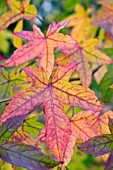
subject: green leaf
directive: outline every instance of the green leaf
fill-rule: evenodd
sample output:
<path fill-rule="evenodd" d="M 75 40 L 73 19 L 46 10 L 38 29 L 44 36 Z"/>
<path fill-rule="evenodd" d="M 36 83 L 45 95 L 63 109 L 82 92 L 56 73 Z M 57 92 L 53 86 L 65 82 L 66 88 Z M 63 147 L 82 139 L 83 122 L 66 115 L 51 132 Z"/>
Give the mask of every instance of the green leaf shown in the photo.
<path fill-rule="evenodd" d="M 104 134 L 106 135 L 98 136 L 94 137 L 89 139 L 84 143 L 79 146 L 78 147 L 79 150 L 86 153 L 91 154 L 93 154 L 95 156 L 99 156 L 110 152 L 113 148 L 113 138 L 111 134 Z"/>
<path fill-rule="evenodd" d="M 14 142 L 0 142 L 0 158 L 7 162 L 8 162 L 17 166 L 22 166 L 20 167 L 28 168 L 34 170 L 38 169 L 41 170 L 46 170 L 50 168 L 52 168 L 58 165 L 59 163 L 53 160 L 52 160 L 46 156 L 42 153 L 41 153 L 40 149 L 34 146 L 32 146 L 20 143 Z"/>
<path fill-rule="evenodd" d="M 19 126 L 20 126 L 22 122 L 28 115 L 29 114 L 25 114 L 25 115 L 16 116 L 12 118 L 9 118 L 7 121 L 3 122 L 3 123 L 0 127 L 0 141 L 8 140 L 14 133 Z"/>
<path fill-rule="evenodd" d="M 111 87 L 109 86 L 113 84 L 113 65 L 111 65 L 111 66 L 108 70 L 108 71 L 102 79 L 100 83 L 100 85 L 102 96 L 102 100 L 106 103 L 110 103 L 113 101 L 111 99 L 113 95 L 113 89 L 109 88 Z"/>

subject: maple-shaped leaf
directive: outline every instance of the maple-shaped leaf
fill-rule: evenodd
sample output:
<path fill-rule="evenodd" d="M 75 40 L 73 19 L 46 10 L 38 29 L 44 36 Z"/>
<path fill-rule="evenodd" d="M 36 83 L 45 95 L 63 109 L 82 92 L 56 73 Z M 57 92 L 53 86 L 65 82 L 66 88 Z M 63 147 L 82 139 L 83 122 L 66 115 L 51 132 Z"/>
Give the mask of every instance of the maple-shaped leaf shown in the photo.
<path fill-rule="evenodd" d="M 35 25 L 33 25 L 33 31 L 24 31 L 15 33 L 15 35 L 28 40 L 31 42 L 29 42 L 21 47 L 22 48 L 17 49 L 14 53 L 2 66 L 5 67 L 13 66 L 17 66 L 38 56 L 39 58 L 38 62 L 39 66 L 44 68 L 45 72 L 47 72 L 48 79 L 50 77 L 54 63 L 54 49 L 55 47 L 61 50 L 67 49 L 68 50 L 69 50 L 76 47 L 77 43 L 68 35 L 65 35 L 61 33 L 58 33 L 60 30 L 61 29 L 71 21 L 69 20 L 64 20 L 57 24 L 53 21 L 50 25 L 47 32 L 46 37 L 44 37 L 44 36 L 40 29 Z"/>
<path fill-rule="evenodd" d="M 39 104 L 43 104 L 46 118 L 46 143 L 49 148 L 54 154 L 60 162 L 64 162 L 67 146 L 69 149 L 69 142 L 71 145 L 71 137 L 73 133 L 71 129 L 71 122 L 69 118 L 64 112 L 64 104 L 70 105 L 73 106 L 78 106 L 95 111 L 96 112 L 100 111 L 102 110 L 102 106 L 95 95 L 93 91 L 87 88 L 87 89 L 79 85 L 75 85 L 69 82 L 68 82 L 70 77 L 72 73 L 75 68 L 75 63 L 70 63 L 62 67 L 63 66 L 58 66 L 56 73 L 54 77 L 51 82 L 49 82 L 43 69 L 31 67 L 27 67 L 23 69 L 31 78 L 33 82 L 33 86 L 31 88 L 27 89 L 23 92 L 19 93 L 12 98 L 12 100 L 6 108 L 3 114 L 2 113 L 1 121 L 3 122 L 7 120 L 8 118 L 23 114 L 24 114 L 32 108 L 41 105 Z"/>
<path fill-rule="evenodd" d="M 109 33 L 110 33 L 111 38 L 113 39 L 113 4 L 112 6 L 108 5 L 103 5 L 103 9 L 100 11 L 99 12 L 93 19 L 92 21 L 92 25 L 96 25 L 104 29 Z"/>
<path fill-rule="evenodd" d="M 0 19 L 0 30 L 2 30 L 6 28 L 11 24 L 20 19 L 25 19 L 29 20 L 34 19 L 37 15 L 36 7 L 33 5 L 28 4 L 30 3 L 30 0 L 25 0 L 21 3 L 20 1 L 16 0 L 7 0 L 7 3 L 10 9 L 11 10 L 1 16 Z"/>
<path fill-rule="evenodd" d="M 97 27 L 95 26 L 91 26 L 90 21 L 91 20 L 89 16 L 90 13 L 91 15 L 92 10 L 91 8 L 87 8 L 87 10 L 85 10 L 85 8 L 79 4 L 76 4 L 75 7 L 75 13 L 70 15 L 70 16 L 67 17 L 67 19 L 72 19 L 68 25 L 66 26 L 69 27 L 73 27 L 71 31 L 71 33 L 70 31 L 72 37 L 79 42 L 83 41 L 84 40 L 89 38 L 93 38 L 94 37 L 97 30 Z"/>
<path fill-rule="evenodd" d="M 93 154 L 95 156 L 100 156 L 102 155 L 110 152 L 110 156 L 109 157 L 106 165 L 105 170 L 111 170 L 113 166 L 112 159 L 113 161 L 113 118 L 112 120 L 109 116 L 109 129 L 111 133 L 112 134 L 106 134 L 99 136 L 94 137 L 89 139 L 84 143 L 79 146 L 78 147 L 79 150 L 86 153 L 91 154 Z"/>
<path fill-rule="evenodd" d="M 79 44 L 77 49 L 69 50 L 63 50 L 63 56 L 55 61 L 60 64 L 64 64 L 71 61 L 72 62 L 79 63 L 76 68 L 76 70 L 83 86 L 87 88 L 90 85 L 92 77 L 92 71 L 90 67 L 90 63 L 96 64 L 99 65 L 109 64 L 113 62 L 113 60 L 111 59 L 105 54 L 98 49 L 97 50 L 96 46 L 98 43 L 98 39 L 92 39 L 84 41 L 80 46 Z"/>
<path fill-rule="evenodd" d="M 11 142 L 5 141 L 7 142 L 0 142 L 0 158 L 5 161 L 8 162 L 17 166 L 20 166 L 24 168 L 34 169 L 47 170 L 54 167 L 58 165 L 59 163 L 53 160 L 52 160 L 42 153 L 41 153 L 40 149 L 34 146 L 32 146 L 24 144 L 17 142 Z"/>
<path fill-rule="evenodd" d="M 7 0 L 7 3 L 10 9 L 11 10 L 7 12 L 0 17 L 0 30 L 2 30 L 6 28 L 11 24 L 19 20 L 20 20 L 17 24 L 16 29 L 15 27 L 15 31 L 22 31 L 23 27 L 23 19 L 30 20 L 35 19 L 33 18 L 37 17 L 37 11 L 35 6 L 30 4 L 29 5 L 30 1 L 31 0 L 26 0 L 22 1 L 22 4 L 20 1 L 16 0 Z M 14 35 L 13 42 L 15 46 L 15 47 L 19 48 L 22 44 L 22 39 L 19 38 L 15 36 Z"/>

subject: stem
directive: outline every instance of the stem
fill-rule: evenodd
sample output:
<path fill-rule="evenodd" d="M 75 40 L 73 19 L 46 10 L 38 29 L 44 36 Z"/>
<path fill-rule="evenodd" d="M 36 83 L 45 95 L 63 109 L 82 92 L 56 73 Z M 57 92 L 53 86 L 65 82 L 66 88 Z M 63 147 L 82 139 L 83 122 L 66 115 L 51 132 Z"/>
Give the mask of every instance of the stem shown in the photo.
<path fill-rule="evenodd" d="M 13 98 L 4 98 L 6 99 L 2 99 L 1 98 L 0 103 L 8 101 L 12 99 Z"/>
<path fill-rule="evenodd" d="M 46 26 L 42 20 L 37 16 L 37 17 L 42 24 L 45 29 L 46 27 Z"/>

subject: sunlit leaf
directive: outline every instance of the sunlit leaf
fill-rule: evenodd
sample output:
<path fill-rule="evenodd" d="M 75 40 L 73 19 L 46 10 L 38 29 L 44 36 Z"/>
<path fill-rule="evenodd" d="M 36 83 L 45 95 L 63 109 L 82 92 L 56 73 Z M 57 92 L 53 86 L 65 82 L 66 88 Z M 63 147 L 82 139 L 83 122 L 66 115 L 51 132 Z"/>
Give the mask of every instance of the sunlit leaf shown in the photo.
<path fill-rule="evenodd" d="M 78 49 L 68 50 L 63 50 L 63 57 L 60 58 L 55 61 L 60 64 L 64 64 L 64 63 L 72 61 L 73 62 L 78 63 L 77 67 L 76 68 L 78 74 L 83 86 L 88 88 L 91 82 L 92 76 L 92 71 L 90 67 L 90 63 L 96 64 L 99 65 L 109 64 L 113 62 L 109 57 L 98 49 L 97 50 L 96 46 L 98 43 L 98 39 L 91 39 L 86 41 L 85 41 L 81 44 L 83 45 L 78 45 Z"/>
<path fill-rule="evenodd" d="M 76 40 L 79 42 L 84 41 L 82 40 L 87 40 L 89 38 L 93 38 L 95 35 L 97 28 L 96 26 L 91 26 L 90 21 L 91 20 L 89 16 L 92 11 L 92 9 L 91 8 L 87 8 L 85 11 L 84 7 L 79 4 L 78 3 L 75 7 L 75 13 L 70 15 L 70 16 L 66 18 L 68 19 L 72 19 L 68 25 L 67 25 L 68 27 L 73 26 L 72 30 L 71 31 L 71 36 Z"/>
<path fill-rule="evenodd" d="M 12 35 L 10 31 L 8 30 L 3 30 L 1 31 L 0 32 L 0 51 L 2 51 L 4 53 L 8 53 L 9 51 L 10 43 L 9 45 L 8 39 L 11 39 L 12 37 Z"/>
<path fill-rule="evenodd" d="M 14 35 L 13 36 L 13 43 L 16 48 L 18 48 L 22 46 L 22 39 Z M 14 30 L 14 32 L 19 32 L 23 30 L 23 20 L 22 20 L 18 21 L 18 22 Z"/>
<path fill-rule="evenodd" d="M 31 88 L 27 89 L 23 92 L 19 93 L 12 98 L 12 100 L 6 108 L 4 113 L 2 115 L 1 121 L 3 122 L 7 120 L 8 118 L 24 114 L 30 109 L 38 106 L 43 103 L 46 119 L 46 140 L 45 138 L 46 143 L 49 148 L 54 154 L 60 162 L 64 162 L 66 153 L 66 148 L 69 147 L 69 142 L 71 145 L 71 138 L 73 137 L 73 133 L 71 129 L 71 122 L 69 118 L 64 112 L 64 104 L 67 104 L 73 106 L 78 106 L 98 112 L 102 110 L 102 106 L 95 95 L 94 92 L 87 88 L 87 89 L 81 86 L 72 84 L 73 83 L 68 82 L 70 77 L 72 73 L 75 68 L 75 63 L 71 63 L 64 66 L 65 67 L 60 66 L 58 67 L 55 75 L 51 82 L 48 82 L 48 79 L 47 79 L 43 70 L 32 67 L 28 67 L 24 68 L 24 71 L 31 77 L 34 84 Z"/>
<path fill-rule="evenodd" d="M 25 19 L 30 20 L 36 17 L 37 16 L 37 12 L 35 7 L 34 5 L 30 5 L 28 2 L 27 6 L 24 0 L 22 3 L 20 1 L 14 0 L 8 0 L 7 2 L 10 9 L 11 10 L 7 12 L 0 17 L 0 30 L 7 28 L 9 25 L 20 19 Z"/>
<path fill-rule="evenodd" d="M 40 29 L 35 24 L 33 27 L 33 32 L 29 31 L 24 31 L 14 34 L 22 38 L 29 40 L 31 42 L 29 42 L 14 52 L 10 59 L 7 60 L 3 65 L 3 67 L 16 66 L 17 66 L 38 56 L 39 58 L 38 62 L 39 66 L 44 68 L 45 72 L 47 72 L 47 74 L 48 78 L 49 78 L 52 72 L 53 67 L 54 63 L 54 49 L 55 47 L 61 50 L 67 49 L 68 50 L 69 50 L 75 47 L 77 43 L 68 35 L 66 35 L 59 33 L 57 33 L 71 21 L 69 20 L 64 20 L 57 24 L 53 21 L 50 25 L 47 32 L 46 37 L 44 37 L 44 36 Z"/>
<path fill-rule="evenodd" d="M 98 113 L 94 113 L 93 111 L 82 111 L 80 112 L 71 119 L 71 120 L 74 125 L 75 131 L 76 131 L 77 139 L 79 139 L 83 141 L 83 142 L 90 138 L 94 136 L 96 136 L 96 132 L 88 125 L 88 123 L 91 117 L 92 117 L 94 114 L 95 120 L 98 115 Z"/>

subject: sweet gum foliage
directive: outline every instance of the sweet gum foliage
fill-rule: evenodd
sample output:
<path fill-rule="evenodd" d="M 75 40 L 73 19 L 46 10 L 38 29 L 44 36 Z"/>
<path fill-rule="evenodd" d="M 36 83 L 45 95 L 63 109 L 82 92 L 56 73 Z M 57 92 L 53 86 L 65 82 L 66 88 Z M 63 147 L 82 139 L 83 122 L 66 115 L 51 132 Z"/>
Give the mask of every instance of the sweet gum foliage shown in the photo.
<path fill-rule="evenodd" d="M 33 170 L 60 169 L 58 170 L 72 169 L 87 170 L 92 168 L 109 170 L 113 169 L 113 110 L 112 106 L 113 102 L 113 75 L 112 71 L 113 63 L 113 2 L 104 0 L 94 1 L 78 1 L 72 0 L 68 1 L 26 0 L 9 0 L 5 1 L 0 1 L 0 56 L 0 168 L 6 170 L 20 170 L 24 169 Z M 99 156 L 101 157 L 94 158 L 90 155 Z"/>

